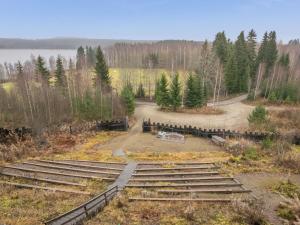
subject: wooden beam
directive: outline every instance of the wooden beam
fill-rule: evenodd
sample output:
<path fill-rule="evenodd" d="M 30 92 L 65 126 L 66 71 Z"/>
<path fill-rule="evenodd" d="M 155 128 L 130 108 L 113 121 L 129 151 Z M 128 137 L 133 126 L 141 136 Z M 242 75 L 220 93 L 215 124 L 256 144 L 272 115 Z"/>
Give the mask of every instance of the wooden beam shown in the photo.
<path fill-rule="evenodd" d="M 191 202 L 189 201 L 200 202 L 216 202 L 225 203 L 233 201 L 230 199 L 219 199 L 201 198 L 197 198 L 193 199 L 189 198 L 148 198 L 136 197 L 134 198 L 129 198 L 129 201 L 163 201 L 186 201 Z"/>
<path fill-rule="evenodd" d="M 207 177 L 200 177 L 182 178 L 132 178 L 128 181 L 135 182 L 180 182 L 192 181 L 196 181 L 219 180 L 232 180 L 235 178 L 231 177 L 216 177 L 211 176 Z"/>
<path fill-rule="evenodd" d="M 83 162 L 92 163 L 107 164 L 121 165 L 125 165 L 123 166 L 127 165 L 127 163 L 119 162 L 112 162 L 98 161 L 83 160 L 62 160 L 65 161 L 72 161 Z"/>
<path fill-rule="evenodd" d="M 1 175 L 3 175 L 7 176 L 20 178 L 33 180 L 38 181 L 44 182 L 58 184 L 74 186 L 85 187 L 87 186 L 84 184 L 70 182 L 57 180 L 42 178 L 33 177 L 21 175 L 10 173 L 0 172 Z"/>
<path fill-rule="evenodd" d="M 219 169 L 220 167 L 215 166 L 211 166 L 199 167 L 195 166 L 193 167 L 182 167 L 166 168 L 146 168 L 136 169 L 135 171 L 163 171 L 182 170 L 190 170 L 207 169 Z"/>
<path fill-rule="evenodd" d="M 36 160 L 34 161 L 47 163 L 61 165 L 66 165 L 76 167 L 86 168 L 95 169 L 102 169 L 109 170 L 122 171 L 122 169 L 118 168 L 107 167 L 99 166 L 95 166 L 87 165 L 77 164 L 65 162 L 54 161 L 46 160 Z"/>
<path fill-rule="evenodd" d="M 157 190 L 158 193 L 220 193 L 224 194 L 239 193 L 247 193 L 251 192 L 251 190 L 247 190 L 243 189 L 239 190 L 227 189 L 195 189 L 193 190 Z"/>
<path fill-rule="evenodd" d="M 184 175 L 215 175 L 220 173 L 216 171 L 209 171 L 207 172 L 189 172 L 173 173 L 134 173 L 133 176 L 167 176 Z"/>
<path fill-rule="evenodd" d="M 107 180 L 113 181 L 115 180 L 114 178 L 102 177 L 86 175 L 80 175 L 68 173 L 64 173 L 56 172 L 41 170 L 25 168 L 18 167 L 12 166 L 4 166 L 1 168 L 13 169 L 28 172 L 40 173 L 56 175 L 67 176 L 69 177 L 82 178 L 96 179 Z"/>
<path fill-rule="evenodd" d="M 4 185 L 8 185 L 17 187 L 21 188 L 38 189 L 47 190 L 55 192 L 57 191 L 59 192 L 63 192 L 75 194 L 80 194 L 89 195 L 92 193 L 80 191 L 68 189 L 56 188 L 46 187 L 33 185 L 27 184 L 22 184 L 10 182 L 6 182 L 0 181 L 0 184 Z"/>
<path fill-rule="evenodd" d="M 33 163 L 27 162 L 23 162 L 22 164 L 35 166 L 47 168 L 61 170 L 65 170 L 77 172 L 91 173 L 98 174 L 116 175 L 119 175 L 120 173 L 107 172 L 91 170 L 79 169 L 72 168 L 61 166 L 46 165 L 39 163 Z"/>
<path fill-rule="evenodd" d="M 168 183 L 164 184 L 127 184 L 126 187 L 143 188 L 153 188 L 170 187 L 219 187 L 217 186 L 224 187 L 222 186 L 233 187 L 242 186 L 242 184 L 234 183 L 205 183 L 199 182 L 201 183 L 194 183 L 176 184 L 172 184 Z"/>
<path fill-rule="evenodd" d="M 182 165 L 195 165 L 210 164 L 216 164 L 213 162 L 170 162 L 166 161 L 168 162 L 141 162 L 137 164 L 140 165 L 160 165 L 167 164 Z"/>

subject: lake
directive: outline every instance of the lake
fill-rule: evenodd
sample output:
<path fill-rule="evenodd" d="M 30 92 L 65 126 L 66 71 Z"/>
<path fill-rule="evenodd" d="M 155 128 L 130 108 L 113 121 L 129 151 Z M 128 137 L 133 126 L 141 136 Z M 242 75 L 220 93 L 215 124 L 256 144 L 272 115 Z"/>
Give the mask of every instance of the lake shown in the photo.
<path fill-rule="evenodd" d="M 56 57 L 55 58 L 59 55 L 60 55 L 65 58 L 68 59 L 70 58 L 75 59 L 76 55 L 76 49 L 0 49 L 0 64 L 3 64 L 4 62 L 11 63 L 15 63 L 18 61 L 24 62 L 31 59 L 31 56 L 38 57 L 36 56 L 40 55 L 45 58 L 47 63 L 48 63 L 48 59 L 52 56 Z"/>

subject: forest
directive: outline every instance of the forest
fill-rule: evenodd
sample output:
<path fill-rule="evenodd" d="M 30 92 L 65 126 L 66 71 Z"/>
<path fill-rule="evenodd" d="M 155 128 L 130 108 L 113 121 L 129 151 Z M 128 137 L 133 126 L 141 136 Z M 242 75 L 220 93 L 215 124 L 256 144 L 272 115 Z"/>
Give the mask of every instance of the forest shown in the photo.
<path fill-rule="evenodd" d="M 27 126 L 39 129 L 43 127 L 60 123 L 85 120 L 90 121 L 117 118 L 134 113 L 135 98 L 155 100 L 158 105 L 175 111 L 182 106 L 189 108 L 198 108 L 204 106 L 209 102 L 214 103 L 227 96 L 242 94 L 248 94 L 248 100 L 254 100 L 259 97 L 273 103 L 297 104 L 300 99 L 300 92 L 298 88 L 300 81 L 300 44 L 295 39 L 286 44 L 279 43 L 275 31 L 265 32 L 262 41 L 258 43 L 256 31 L 252 30 L 247 33 L 242 31 L 235 40 L 229 40 L 224 31 L 216 34 L 215 39 L 211 42 L 182 41 L 170 40 L 147 43 L 117 43 L 103 49 L 90 46 L 80 46 L 77 50 L 76 60 L 50 57 L 49 62 L 40 56 L 22 63 L 0 65 L 1 82 L 3 83 L 0 87 L 1 105 L 0 120 L 2 126 Z M 118 70 L 118 79 L 113 72 Z"/>

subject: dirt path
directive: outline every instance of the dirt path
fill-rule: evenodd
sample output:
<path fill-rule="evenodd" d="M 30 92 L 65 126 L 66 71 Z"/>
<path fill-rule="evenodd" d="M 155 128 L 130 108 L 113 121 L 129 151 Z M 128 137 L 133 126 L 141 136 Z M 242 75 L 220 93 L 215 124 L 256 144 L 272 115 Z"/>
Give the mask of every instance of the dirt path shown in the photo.
<path fill-rule="evenodd" d="M 189 124 L 200 127 L 209 128 L 244 129 L 247 129 L 247 117 L 249 113 L 253 108 L 253 106 L 249 106 L 242 103 L 240 98 L 236 98 L 235 100 L 230 100 L 230 104 L 217 106 L 226 112 L 220 115 L 212 115 L 190 114 L 184 113 L 162 112 L 155 103 L 143 102 L 137 102 L 136 110 L 134 115 L 136 119 L 135 123 L 126 134 L 117 137 L 105 144 L 97 147 L 100 149 L 113 150 L 121 149 L 125 151 L 152 151 L 156 152 L 173 151 L 203 151 L 220 150 L 220 148 L 211 144 L 209 140 L 200 138 L 190 137 L 187 138 L 184 144 L 163 141 L 159 140 L 153 135 L 146 134 L 142 133 L 142 121 L 150 118 L 153 121 L 176 124 Z M 229 99 L 225 101 L 228 103 Z"/>

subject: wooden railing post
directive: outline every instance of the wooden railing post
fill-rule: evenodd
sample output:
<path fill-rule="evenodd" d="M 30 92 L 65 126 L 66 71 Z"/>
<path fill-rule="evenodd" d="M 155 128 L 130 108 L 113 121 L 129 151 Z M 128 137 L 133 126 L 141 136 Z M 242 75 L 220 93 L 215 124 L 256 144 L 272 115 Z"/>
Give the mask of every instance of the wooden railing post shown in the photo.
<path fill-rule="evenodd" d="M 84 209 L 85 212 L 87 218 L 88 216 L 88 212 L 85 204 Z"/>
<path fill-rule="evenodd" d="M 107 197 L 106 193 L 104 193 L 105 203 L 106 206 L 108 204 Z"/>

